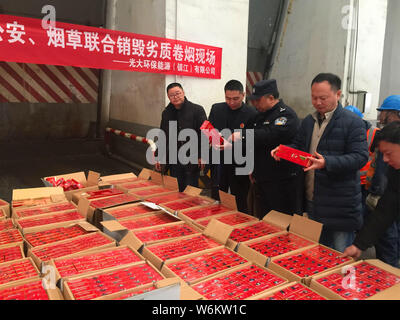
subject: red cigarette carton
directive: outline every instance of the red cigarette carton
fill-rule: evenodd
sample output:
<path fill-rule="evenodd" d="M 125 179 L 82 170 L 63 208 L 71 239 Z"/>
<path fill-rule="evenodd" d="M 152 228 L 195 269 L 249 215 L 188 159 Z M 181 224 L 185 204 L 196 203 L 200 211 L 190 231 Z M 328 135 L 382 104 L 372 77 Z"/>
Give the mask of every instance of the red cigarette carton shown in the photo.
<path fill-rule="evenodd" d="M 219 145 L 222 145 L 224 144 L 224 139 L 221 135 L 214 127 L 209 121 L 205 120 L 201 126 L 200 129 L 203 134 L 209 138 L 209 143 L 213 145 L 218 145 L 216 142 L 219 142 Z"/>
<path fill-rule="evenodd" d="M 304 167 L 307 167 L 311 165 L 311 161 L 306 157 L 312 157 L 312 155 L 308 153 L 299 150 L 283 145 L 279 145 L 279 148 L 275 155 L 277 156 L 288 161 L 298 164 Z"/>

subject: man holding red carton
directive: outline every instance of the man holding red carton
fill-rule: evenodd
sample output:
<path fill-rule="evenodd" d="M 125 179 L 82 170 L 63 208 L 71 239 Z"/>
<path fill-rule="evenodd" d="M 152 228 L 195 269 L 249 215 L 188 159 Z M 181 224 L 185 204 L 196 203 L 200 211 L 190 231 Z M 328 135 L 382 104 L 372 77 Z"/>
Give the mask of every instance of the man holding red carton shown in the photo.
<path fill-rule="evenodd" d="M 288 106 L 280 99 L 277 84 L 275 79 L 269 79 L 260 81 L 254 85 L 252 95 L 248 97 L 252 101 L 258 111 L 252 119 L 250 119 L 246 128 L 254 131 L 254 169 L 250 176 L 252 183 L 254 183 L 256 196 L 255 197 L 257 211 L 256 214 L 260 219 L 271 210 L 275 210 L 289 214 L 301 213 L 301 199 L 298 186 L 300 172 L 299 167 L 289 162 L 276 162 L 270 155 L 271 150 L 281 144 L 287 144 L 291 143 L 298 129 L 300 122 L 294 110 Z M 248 141 L 247 130 L 240 132 L 235 132 L 230 138 L 234 142 L 241 139 L 244 146 Z"/>
<path fill-rule="evenodd" d="M 311 164 L 304 169 L 305 175 L 304 186 L 305 190 L 306 210 L 310 218 L 323 224 L 320 242 L 325 245 L 342 252 L 348 246 L 352 244 L 356 231 L 361 228 L 362 220 L 362 212 L 360 178 L 359 171 L 366 163 L 368 159 L 368 150 L 365 126 L 362 120 L 350 111 L 343 108 L 339 101 L 341 97 L 341 81 L 338 76 L 328 73 L 321 73 L 314 78 L 311 85 L 311 91 L 312 103 L 316 111 L 308 116 L 303 120 L 299 131 L 292 145 L 288 146 L 314 155 L 307 157 Z M 271 153 L 275 160 L 281 160 L 277 155 L 279 148 L 275 148 Z"/>

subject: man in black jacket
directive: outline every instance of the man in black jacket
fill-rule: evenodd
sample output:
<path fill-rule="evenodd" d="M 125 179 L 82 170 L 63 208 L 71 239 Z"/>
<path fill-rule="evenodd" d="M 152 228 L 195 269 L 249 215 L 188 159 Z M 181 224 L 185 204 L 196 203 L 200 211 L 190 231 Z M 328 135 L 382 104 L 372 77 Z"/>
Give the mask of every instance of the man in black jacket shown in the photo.
<path fill-rule="evenodd" d="M 306 211 L 310 218 L 324 224 L 320 239 L 321 243 L 338 251 L 343 252 L 346 247 L 351 244 L 354 239 L 355 233 L 362 226 L 362 213 L 360 175 L 359 171 L 366 163 L 368 159 L 368 150 L 365 126 L 361 118 L 350 111 L 343 108 L 340 103 L 341 91 L 341 81 L 339 77 L 330 73 L 320 73 L 311 81 L 311 100 L 316 112 L 307 116 L 302 122 L 298 133 L 294 139 L 291 147 L 310 153 L 314 157 L 307 157 L 311 162 L 310 166 L 304 169 L 305 174 L 304 185 L 305 189 Z M 270 154 L 278 160 L 276 156 L 277 149 L 274 149 Z"/>
<path fill-rule="evenodd" d="M 257 206 L 259 209 L 259 219 L 272 210 L 277 210 L 288 214 L 301 213 L 301 198 L 298 187 L 299 185 L 299 175 L 301 172 L 297 166 L 288 162 L 276 162 L 270 155 L 270 151 L 281 144 L 289 144 L 297 132 L 299 124 L 299 120 L 295 111 L 288 106 L 280 99 L 276 81 L 275 79 L 263 80 L 255 84 L 253 88 L 253 93 L 249 98 L 255 106 L 258 112 L 249 122 L 246 129 L 252 129 L 254 134 L 254 169 L 250 176 L 251 181 L 255 184 Z M 244 144 L 248 143 L 248 136 L 245 130 L 242 135 L 238 132 L 233 134 L 232 141 L 238 141 L 240 138 Z"/>
<path fill-rule="evenodd" d="M 166 173 L 169 168 L 171 176 L 176 177 L 178 181 L 180 192 L 184 191 L 187 185 L 198 186 L 200 167 L 204 166 L 201 160 L 200 138 L 201 139 L 200 127 L 207 118 L 203 107 L 189 101 L 186 97 L 181 84 L 177 83 L 171 83 L 167 88 L 167 94 L 170 102 L 164 110 L 162 114 L 160 129 L 165 133 L 166 141 L 165 155 L 160 154 L 161 150 L 158 150 L 158 158 L 166 157 L 166 166 L 162 167 L 159 161 L 155 165 L 156 170 Z M 179 133 L 185 129 L 191 129 L 195 131 L 196 139 L 186 139 L 186 141 L 179 141 Z M 182 163 L 184 159 L 179 159 L 178 155 L 182 156 L 182 154 L 178 154 L 179 149 L 186 144 L 190 144 L 190 147 L 185 154 L 186 159 L 189 158 L 189 163 Z M 178 140 L 176 145 L 169 145 L 170 135 Z M 192 154 L 194 149 L 198 154 Z M 176 132 L 170 132 L 171 129 Z"/>
<path fill-rule="evenodd" d="M 354 258 L 358 258 L 362 252 L 377 243 L 382 234 L 395 222 L 400 227 L 400 122 L 396 121 L 389 124 L 377 133 L 375 139 L 380 151 L 383 155 L 384 161 L 389 165 L 389 169 L 387 173 L 388 183 L 384 193 L 378 202 L 377 206 L 373 212 L 367 218 L 362 228 L 358 233 L 352 245 L 347 248 L 344 252 L 344 256 L 350 256 Z M 395 266 L 399 269 L 399 260 Z"/>
<path fill-rule="evenodd" d="M 225 95 L 225 102 L 214 104 L 211 109 L 208 119 L 214 127 L 220 131 L 225 130 L 229 130 L 231 135 L 235 129 L 244 129 L 250 119 L 257 113 L 256 109 L 247 105 L 243 101 L 245 95 L 243 86 L 238 80 L 229 80 L 224 87 Z M 212 197 L 219 200 L 218 189 L 228 193 L 229 187 L 232 194 L 235 195 L 238 210 L 248 214 L 247 203 L 247 197 L 250 183 L 248 175 L 239 175 L 235 174 L 235 169 L 237 165 L 233 159 L 229 159 L 229 163 L 223 163 L 224 159 L 224 155 L 221 151 L 220 158 L 220 164 L 211 164 L 212 191 Z"/>

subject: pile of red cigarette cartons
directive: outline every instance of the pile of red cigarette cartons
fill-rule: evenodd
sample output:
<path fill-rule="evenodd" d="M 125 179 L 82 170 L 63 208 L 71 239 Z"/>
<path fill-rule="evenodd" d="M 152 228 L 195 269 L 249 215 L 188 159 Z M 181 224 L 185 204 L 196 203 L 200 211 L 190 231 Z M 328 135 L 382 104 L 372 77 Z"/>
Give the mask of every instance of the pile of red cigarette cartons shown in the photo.
<path fill-rule="evenodd" d="M 79 236 L 84 235 L 89 232 L 83 228 L 79 225 L 75 224 L 77 225 L 73 225 L 66 227 L 61 227 L 35 232 L 29 233 L 25 233 L 24 236 L 25 240 L 33 247 L 49 244 L 55 242 L 73 238 Z"/>
<path fill-rule="evenodd" d="M 36 267 L 33 262 L 30 258 L 23 258 L 25 259 L 16 260 L 9 262 L 7 262 L 0 264 L 0 285 L 20 280 L 35 277 L 39 277 L 39 271 Z"/>
<path fill-rule="evenodd" d="M 22 245 L 18 245 L 12 244 L 9 246 L 4 246 L 0 247 L 0 263 L 8 262 L 9 261 L 16 260 L 24 258 L 24 255 Z"/>
<path fill-rule="evenodd" d="M 177 200 L 187 199 L 188 198 L 192 195 L 181 192 L 173 192 L 175 193 L 170 193 L 166 195 L 163 195 L 146 198 L 147 203 L 148 202 L 151 202 L 157 204 L 161 204 Z"/>
<path fill-rule="evenodd" d="M 13 243 L 21 243 L 23 242 L 23 238 L 19 230 L 15 229 L 8 229 L 8 230 L 0 232 L 0 246 L 7 245 Z"/>
<path fill-rule="evenodd" d="M 69 222 L 83 220 L 85 219 L 78 211 L 74 210 L 72 211 L 62 212 L 46 214 L 25 218 L 18 219 L 16 222 L 19 228 L 22 229 L 46 225 L 63 222 Z"/>
<path fill-rule="evenodd" d="M 177 238 L 185 236 L 192 235 L 199 232 L 187 224 L 178 222 L 172 225 L 170 224 L 165 226 L 161 226 L 156 228 L 135 230 L 133 233 L 139 240 L 146 244 L 152 243 L 173 238 Z"/>
<path fill-rule="evenodd" d="M 300 283 L 291 283 L 286 286 L 284 286 L 279 289 L 273 290 L 273 293 L 266 293 L 253 298 L 251 299 L 264 300 L 327 300 L 327 299 L 304 285 Z"/>
<path fill-rule="evenodd" d="M 203 208 L 190 209 L 184 210 L 180 212 L 180 216 L 189 220 L 197 220 L 203 218 L 209 217 L 223 213 L 229 212 L 233 210 L 230 208 L 221 204 L 213 204 L 215 205 L 210 205 L 202 207 Z"/>
<path fill-rule="evenodd" d="M 70 279 L 64 283 L 64 290 L 65 294 L 68 299 L 85 300 L 89 300 L 134 288 L 150 283 L 162 280 L 164 277 L 153 267 L 149 264 L 145 262 L 141 262 L 134 265 L 117 269 L 112 271 L 102 272 L 95 275 L 86 276 L 82 276 Z"/>
<path fill-rule="evenodd" d="M 267 290 L 281 285 L 287 283 L 287 280 L 268 270 L 254 264 L 250 264 L 236 268 L 232 271 L 227 272 L 191 286 L 195 290 L 209 300 L 242 300 Z"/>
<path fill-rule="evenodd" d="M 335 269 L 314 277 L 311 282 L 311 288 L 320 292 L 329 298 L 338 300 L 375 300 L 373 299 L 385 300 L 400 299 L 400 273 L 399 269 L 390 266 L 378 260 L 371 260 L 359 261 L 341 268 Z"/>
<path fill-rule="evenodd" d="M 0 300 L 49 300 L 50 298 L 48 292 L 45 290 L 41 279 L 33 279 L 16 285 L 0 286 Z"/>
<path fill-rule="evenodd" d="M 124 247 L 109 248 L 109 249 L 83 254 L 69 258 L 61 258 L 54 260 L 53 265 L 57 268 L 60 278 L 66 278 L 77 275 L 100 270 L 116 267 L 127 264 L 131 264 L 142 260 L 140 256 L 134 251 L 128 247 L 124 246 Z"/>
<path fill-rule="evenodd" d="M 63 202 L 61 203 L 57 203 L 43 206 L 26 208 L 16 209 L 13 214 L 16 219 L 29 217 L 44 214 L 57 212 L 64 211 L 69 211 L 74 210 L 77 208 L 76 207 L 73 203 L 69 202 Z"/>
<path fill-rule="evenodd" d="M 160 211 L 158 211 L 149 207 L 139 203 L 140 204 L 131 204 L 115 207 L 117 208 L 112 208 L 103 210 L 103 216 L 103 220 L 115 219 L 119 220 L 124 218 L 133 217 L 144 215 L 151 213 L 158 212 Z M 108 219 L 104 218 L 106 215 Z"/>
<path fill-rule="evenodd" d="M 216 219 L 219 221 L 228 225 L 235 226 L 247 223 L 252 222 L 258 221 L 258 219 L 252 216 L 239 212 L 231 212 L 233 213 L 228 213 L 214 216 L 202 219 L 198 219 L 195 223 L 201 225 L 199 226 L 205 227 L 207 226 L 211 219 Z"/>
<path fill-rule="evenodd" d="M 226 248 L 219 248 L 203 251 L 185 258 L 178 258 L 166 261 L 161 270 L 164 274 L 168 274 L 172 276 L 177 276 L 189 283 L 193 284 L 220 272 L 247 262 L 248 261 L 236 253 Z"/>
<path fill-rule="evenodd" d="M 140 217 L 129 219 L 123 219 L 119 221 L 121 225 L 130 230 L 147 227 L 152 226 L 161 225 L 165 224 L 172 223 L 179 221 L 177 218 L 167 214 L 160 212 L 162 213 L 156 213 L 142 217 Z"/>
<path fill-rule="evenodd" d="M 108 189 L 104 189 L 92 191 L 86 191 L 87 197 L 85 197 L 89 200 L 107 197 L 118 195 L 122 195 L 124 193 L 122 190 L 114 188 L 106 188 Z"/>
<path fill-rule="evenodd" d="M 64 178 L 57 179 L 54 177 L 51 177 L 44 179 L 48 182 L 53 186 L 56 187 L 62 187 L 64 191 L 69 191 L 84 188 L 84 186 L 79 182 L 74 179 L 69 179 L 65 180 Z"/>
<path fill-rule="evenodd" d="M 198 206 L 202 206 L 212 204 L 213 200 L 198 196 L 199 197 L 191 197 L 179 200 L 168 202 L 161 204 L 161 206 L 171 212 L 174 212 Z"/>

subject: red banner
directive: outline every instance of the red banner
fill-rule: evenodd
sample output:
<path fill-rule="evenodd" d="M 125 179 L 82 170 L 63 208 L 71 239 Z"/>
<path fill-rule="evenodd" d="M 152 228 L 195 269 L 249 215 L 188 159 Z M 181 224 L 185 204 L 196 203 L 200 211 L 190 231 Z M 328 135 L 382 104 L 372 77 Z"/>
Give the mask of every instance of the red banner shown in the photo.
<path fill-rule="evenodd" d="M 6 61 L 53 65 L 74 66 L 81 67 L 170 74 L 185 76 L 220 79 L 221 73 L 222 48 L 215 47 L 194 43 L 131 33 L 57 22 L 55 26 L 47 29 L 42 29 L 42 20 L 6 15 L 0 15 L 0 61 Z"/>

